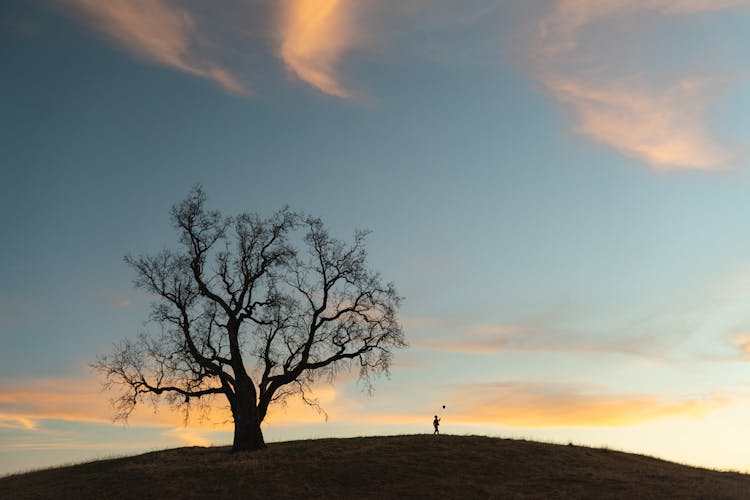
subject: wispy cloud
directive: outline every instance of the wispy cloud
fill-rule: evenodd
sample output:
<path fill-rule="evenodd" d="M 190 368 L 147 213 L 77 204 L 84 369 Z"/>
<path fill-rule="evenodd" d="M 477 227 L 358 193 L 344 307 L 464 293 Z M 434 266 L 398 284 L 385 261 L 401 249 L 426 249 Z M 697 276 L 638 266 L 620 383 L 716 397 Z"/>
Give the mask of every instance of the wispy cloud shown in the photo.
<path fill-rule="evenodd" d="M 92 377 L 67 377 L 63 378 L 19 380 L 0 385 L 0 428 L 35 431 L 40 420 L 62 420 L 74 422 L 103 423 L 112 423 L 111 417 L 113 412 L 108 399 L 112 395 L 101 391 L 98 380 Z M 231 416 L 225 400 L 220 396 L 207 401 L 205 406 L 196 406 L 191 410 L 189 422 L 190 429 L 227 430 L 232 428 Z M 286 403 L 272 406 L 267 417 L 268 422 L 280 426 L 323 421 L 324 417 L 297 397 L 289 397 Z M 177 428 L 185 428 L 184 413 L 164 407 L 157 412 L 145 402 L 129 418 L 129 425 Z M 337 388 L 326 383 L 313 386 L 306 396 L 311 400 L 316 400 L 330 413 L 336 411 Z M 343 376 L 340 382 L 344 383 L 349 379 Z"/>
<path fill-rule="evenodd" d="M 38 429 L 38 420 L 61 420 L 73 422 L 102 423 L 110 423 L 113 412 L 109 402 L 109 395 L 101 390 L 98 381 L 92 377 L 64 377 L 60 378 L 36 379 L 9 381 L 0 387 L 0 421 L 9 425 L 22 426 L 28 430 Z M 129 422 L 133 425 L 152 426 L 178 426 L 184 423 L 180 413 L 168 411 L 154 412 L 151 408 L 143 407 L 134 413 Z M 209 414 L 205 424 L 211 426 L 211 422 L 220 421 L 217 414 Z M 222 410 L 218 408 L 214 412 Z"/>
<path fill-rule="evenodd" d="M 352 93 L 343 85 L 337 66 L 345 52 L 356 46 L 362 40 L 353 23 L 353 11 L 355 3 L 350 0 L 285 0 L 280 30 L 280 55 L 287 66 L 297 77 L 324 93 L 341 98 L 352 98 Z"/>
<path fill-rule="evenodd" d="M 262 40 L 270 35 L 266 26 L 252 26 L 257 32 L 252 39 L 245 33 L 232 33 L 234 47 L 227 46 L 227 32 L 211 33 L 204 26 L 222 25 L 228 22 L 226 14 L 212 14 L 196 8 L 164 0 L 114 0 L 103 2 L 95 0 L 63 0 L 89 25 L 133 55 L 142 59 L 186 72 L 215 82 L 229 92 L 244 95 L 250 93 L 250 89 L 225 65 L 216 62 L 217 49 L 225 52 L 251 50 L 250 42 Z M 253 19 L 278 20 L 275 36 L 279 38 L 278 55 L 293 76 L 327 94 L 346 99 L 352 98 L 352 93 L 343 83 L 338 67 L 343 56 L 363 41 L 362 29 L 355 24 L 355 13 L 358 3 L 350 0 L 284 0 L 271 4 L 253 0 L 243 3 L 226 5 L 235 18 L 246 19 L 249 24 Z"/>
<path fill-rule="evenodd" d="M 456 412 L 451 418 L 457 421 L 476 423 L 491 423 L 517 427 L 571 427 L 614 426 L 629 425 L 653 419 L 671 417 L 701 417 L 730 403 L 730 398 L 718 395 L 701 398 L 672 398 L 648 394 L 617 394 L 603 388 L 582 388 L 577 386 L 551 383 L 546 384 L 523 382 L 463 384 L 449 397 Z"/>
<path fill-rule="evenodd" d="M 514 349 L 519 347 L 518 342 L 523 336 L 524 326 L 511 324 L 481 325 L 471 325 L 455 320 L 422 318 L 417 320 L 410 318 L 405 322 L 408 329 L 425 329 L 430 331 L 428 335 L 418 335 L 412 344 L 417 347 L 453 352 L 482 353 L 489 353 Z"/>
<path fill-rule="evenodd" d="M 483 1 L 436 0 L 403 2 L 396 0 L 283 0 L 278 32 L 279 41 L 279 55 L 293 75 L 326 94 L 345 99 L 354 99 L 358 93 L 345 84 L 341 68 L 344 58 L 356 50 L 367 48 L 383 53 L 393 51 L 402 55 L 406 52 L 413 56 L 456 63 L 471 59 L 482 58 L 484 51 L 468 44 L 456 44 L 453 30 L 470 30 L 488 14 L 498 10 L 497 3 Z"/>
<path fill-rule="evenodd" d="M 22 430 L 34 430 L 37 426 L 35 421 L 27 417 L 16 415 L 11 415 L 0 413 L 0 428 Z"/>
<path fill-rule="evenodd" d="M 43 379 L 19 381 L 9 381 L 0 388 L 0 411 L 4 421 L 24 423 L 25 428 L 31 430 L 36 428 L 36 421 L 40 419 L 54 419 L 93 422 L 108 422 L 108 404 L 106 398 L 91 381 L 80 378 L 60 378 L 58 379 Z"/>
<path fill-rule="evenodd" d="M 187 10 L 163 0 L 63 0 L 71 7 L 92 27 L 137 57 L 214 81 L 229 92 L 242 95 L 248 94 L 250 90 L 227 69 L 199 53 L 197 48 L 203 41 L 193 16 Z"/>
<path fill-rule="evenodd" d="M 470 382 L 444 387 L 438 393 L 429 389 L 415 394 L 407 401 L 400 401 L 398 408 L 386 405 L 374 410 L 364 411 L 356 407 L 350 407 L 340 416 L 340 421 L 382 425 L 425 424 L 425 413 L 432 415 L 432 410 L 443 416 L 453 425 L 484 425 L 523 428 L 598 427 L 628 426 L 658 419 L 681 418 L 701 418 L 712 412 L 736 404 L 740 399 L 717 393 L 679 395 L 644 392 L 622 392 L 611 387 L 591 384 L 585 385 L 556 381 L 520 380 L 475 383 Z M 445 409 L 435 405 L 435 400 L 446 405 Z"/>
<path fill-rule="evenodd" d="M 665 90 L 656 92 L 615 83 L 597 85 L 573 79 L 557 80 L 549 78 L 546 83 L 559 100 L 575 107 L 578 118 L 577 131 L 628 156 L 646 161 L 657 171 L 721 169 L 730 155 L 712 139 L 704 121 L 705 107 L 711 102 L 712 92 L 716 86 L 706 82 L 685 80 L 677 83 Z"/>
<path fill-rule="evenodd" d="M 698 0 L 647 0 L 636 2 L 625 0 L 562 0 L 537 26 L 538 41 L 532 44 L 532 57 L 537 75 L 547 90 L 574 112 L 577 131 L 628 156 L 644 161 L 658 172 L 689 169 L 709 170 L 723 168 L 731 156 L 730 152 L 711 135 L 707 121 L 708 110 L 714 99 L 727 84 L 728 78 L 709 69 L 700 74 L 685 67 L 680 75 L 667 75 L 654 64 L 632 54 L 649 53 L 639 38 L 638 19 L 646 18 L 660 26 L 681 21 L 682 16 L 750 6 L 749 0 L 702 1 Z M 594 34 L 586 32 L 590 28 L 598 28 Z M 602 33 L 607 33 L 607 40 L 602 39 Z"/>
<path fill-rule="evenodd" d="M 512 351 L 567 352 L 595 352 L 624 354 L 652 358 L 667 358 L 680 340 L 680 332 L 672 332 L 658 329 L 652 330 L 639 325 L 611 326 L 610 331 L 592 330 L 567 324 L 565 318 L 558 317 L 551 321 L 547 319 L 530 319 L 514 323 L 478 324 L 457 318 L 405 318 L 404 323 L 412 335 L 411 345 L 415 347 L 450 352 L 474 354 L 489 354 Z"/>

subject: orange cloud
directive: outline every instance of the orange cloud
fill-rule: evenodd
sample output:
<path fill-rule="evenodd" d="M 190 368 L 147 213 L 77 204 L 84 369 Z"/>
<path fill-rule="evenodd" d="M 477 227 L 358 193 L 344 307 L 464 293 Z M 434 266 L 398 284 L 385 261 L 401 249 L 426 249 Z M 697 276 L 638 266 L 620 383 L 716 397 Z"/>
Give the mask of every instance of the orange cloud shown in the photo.
<path fill-rule="evenodd" d="M 707 413 L 729 404 L 729 399 L 723 396 L 716 396 L 700 399 L 674 399 L 648 394 L 616 394 L 586 390 L 558 384 L 512 383 L 488 383 L 463 386 L 452 395 L 453 407 L 461 408 L 450 418 L 467 423 L 490 423 L 516 427 L 589 427 L 629 425 L 660 418 L 673 417 L 702 417 Z"/>
<path fill-rule="evenodd" d="M 0 428 L 7 428 L 35 431 L 38 420 L 49 419 L 94 423 L 112 423 L 113 411 L 108 400 L 113 395 L 101 391 L 99 381 L 94 377 L 71 377 L 63 378 L 16 381 L 0 388 Z M 233 430 L 232 418 L 225 399 L 218 396 L 205 401 L 205 405 L 195 405 L 190 409 L 189 430 L 185 427 L 184 413 L 163 405 L 155 409 L 146 403 L 136 408 L 127 422 L 131 425 L 181 428 L 187 432 L 195 432 L 199 429 L 208 430 Z M 292 397 L 284 404 L 271 405 L 266 421 L 281 426 L 324 421 L 324 417 L 297 397 Z M 316 399 L 329 414 L 336 414 L 336 388 L 327 384 L 321 384 L 313 387 L 308 395 L 308 399 Z M 196 437 L 191 443 L 197 444 L 200 440 Z"/>
<path fill-rule="evenodd" d="M 32 429 L 36 427 L 35 421 L 39 419 L 52 419 L 71 420 L 89 422 L 101 422 L 108 421 L 108 404 L 106 396 L 99 392 L 98 387 L 94 382 L 86 379 L 69 378 L 16 381 L 0 388 L 0 413 L 5 421 L 27 422 L 26 429 Z"/>
<path fill-rule="evenodd" d="M 697 76 L 686 70 L 665 84 L 659 70 L 637 57 L 638 67 L 624 68 L 627 55 L 643 48 L 639 42 L 637 16 L 646 14 L 661 21 L 673 20 L 676 16 L 750 6 L 750 0 L 647 0 L 636 2 L 625 0 L 563 0 L 558 2 L 552 12 L 537 24 L 537 37 L 531 53 L 537 75 L 547 89 L 561 102 L 573 110 L 577 122 L 576 130 L 600 143 L 613 148 L 623 154 L 643 161 L 658 171 L 691 170 L 711 170 L 723 168 L 731 154 L 711 136 L 706 120 L 707 110 L 727 79 L 710 76 Z M 607 43 L 599 43 L 584 36 L 586 28 L 594 25 L 601 30 L 610 27 Z M 627 33 L 617 38 L 627 26 Z"/>
<path fill-rule="evenodd" d="M 655 170 L 663 172 L 688 169 L 703 170 L 721 168 L 729 156 L 711 137 L 704 121 L 705 108 L 711 100 L 709 96 L 712 86 L 702 82 L 684 80 L 661 92 L 651 92 L 640 89 L 628 88 L 615 84 L 609 88 L 575 80 L 555 80 L 551 78 L 545 84 L 559 100 L 574 107 L 578 118 L 577 131 L 605 145 L 612 147 L 621 153 L 650 163 Z"/>
<path fill-rule="evenodd" d="M 701 418 L 710 412 L 720 409 L 732 403 L 731 399 L 723 395 L 710 395 L 700 398 L 684 398 L 653 394 L 613 393 L 605 388 L 585 387 L 555 383 L 509 382 L 495 383 L 464 384 L 442 393 L 439 399 L 446 402 L 447 409 L 433 408 L 436 412 L 453 425 L 483 425 L 522 428 L 598 427 L 626 426 L 663 418 Z M 396 413 L 381 406 L 380 410 L 366 410 L 354 403 L 343 409 L 336 419 L 337 423 L 356 422 L 361 425 L 373 425 L 406 426 L 427 424 L 425 413 L 431 418 L 435 397 L 420 394 L 399 405 L 404 411 Z"/>
<path fill-rule="evenodd" d="M 607 336 L 600 335 L 600 331 L 590 332 L 566 327 L 564 319 L 560 318 L 553 320 L 531 320 L 519 323 L 473 324 L 466 319 L 446 317 L 406 317 L 402 319 L 406 330 L 410 332 L 410 345 L 414 347 L 457 353 L 484 354 L 513 351 L 566 352 L 596 352 L 626 354 L 651 358 L 662 358 L 668 355 L 679 340 L 679 335 L 674 333 L 653 333 L 621 332 L 617 335 Z"/>
<path fill-rule="evenodd" d="M 287 66 L 297 77 L 326 94 L 346 99 L 353 97 L 341 82 L 336 67 L 344 53 L 354 47 L 361 40 L 355 33 L 352 14 L 353 4 L 350 0 L 285 0 L 280 30 L 281 42 L 280 55 Z"/>
<path fill-rule="evenodd" d="M 501 324 L 497 325 L 487 325 L 463 326 L 451 321 L 454 334 L 448 338 L 433 335 L 424 341 L 415 341 L 415 346 L 451 352 L 484 353 L 488 353 L 511 349 L 518 347 L 518 334 L 523 333 L 523 329 L 518 325 Z"/>
<path fill-rule="evenodd" d="M 229 92 L 242 95 L 249 94 L 249 89 L 237 80 L 233 74 L 219 65 L 197 54 L 193 46 L 200 40 L 195 21 L 187 10 L 169 4 L 163 0 L 64 0 L 67 4 L 74 8 L 94 28 L 135 56 L 214 81 Z"/>
<path fill-rule="evenodd" d="M 22 416 L 6 414 L 0 413 L 0 428 L 22 430 L 32 430 L 36 429 L 36 422 L 29 418 Z"/>

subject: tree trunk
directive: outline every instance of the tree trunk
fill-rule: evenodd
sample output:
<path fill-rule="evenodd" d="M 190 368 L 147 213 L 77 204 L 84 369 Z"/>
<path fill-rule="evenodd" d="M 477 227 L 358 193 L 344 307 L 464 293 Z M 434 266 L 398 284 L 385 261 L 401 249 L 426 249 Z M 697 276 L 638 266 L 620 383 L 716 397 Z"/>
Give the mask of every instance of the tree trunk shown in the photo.
<path fill-rule="evenodd" d="M 265 444 L 258 416 L 257 410 L 253 402 L 249 402 L 245 404 L 241 403 L 237 404 L 234 410 L 234 436 L 232 452 L 257 450 L 265 448 Z"/>
<path fill-rule="evenodd" d="M 254 383 L 247 374 L 242 363 L 236 343 L 232 348 L 234 360 L 241 360 L 233 366 L 236 380 L 234 394 L 229 399 L 234 420 L 234 435 L 232 452 L 259 450 L 265 448 L 265 444 L 260 426 L 262 420 L 259 416 L 257 404 L 257 395 Z M 230 339 L 237 339 L 237 324 L 230 328 Z"/>

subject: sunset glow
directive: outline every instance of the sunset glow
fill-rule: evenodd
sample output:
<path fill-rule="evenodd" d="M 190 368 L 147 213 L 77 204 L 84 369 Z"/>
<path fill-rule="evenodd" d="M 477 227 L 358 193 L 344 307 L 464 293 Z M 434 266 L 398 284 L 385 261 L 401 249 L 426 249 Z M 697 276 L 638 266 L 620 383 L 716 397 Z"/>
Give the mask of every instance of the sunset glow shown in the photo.
<path fill-rule="evenodd" d="M 349 0 L 287 0 L 281 30 L 282 42 L 280 52 L 283 60 L 297 77 L 324 93 L 341 98 L 348 98 L 352 95 L 342 84 L 336 70 L 336 66 L 345 50 L 355 42 L 354 34 L 355 28 L 350 26 L 349 11 L 354 3 Z"/>
<path fill-rule="evenodd" d="M 395 350 L 389 376 L 374 379 L 374 393 L 358 379 L 360 364 L 314 381 L 304 394 L 318 409 L 295 396 L 271 406 L 262 427 L 266 441 L 431 432 L 431 420 L 439 413 L 443 433 L 487 435 L 620 448 L 696 465 L 750 471 L 750 208 L 749 185 L 750 89 L 747 59 L 750 0 L 549 0 L 540 2 L 325 0 L 248 1 L 211 4 L 196 1 L 138 0 L 31 2 L 8 0 L 0 5 L 0 107 L 2 111 L 0 205 L 6 232 L 0 254 L 0 473 L 178 446 L 223 446 L 232 442 L 233 420 L 226 398 L 173 400 L 144 398 L 126 422 L 113 421 L 117 387 L 105 388 L 92 364 L 121 340 L 162 332 L 150 306 L 156 296 L 132 285 L 136 276 L 122 256 L 152 255 L 179 245 L 169 212 L 197 183 L 204 186 L 208 208 L 232 216 L 248 211 L 267 217 L 282 207 L 320 217 L 335 238 L 350 242 L 356 229 L 367 229 L 367 263 L 404 298 L 397 315 L 410 347 Z M 263 354 L 252 352 L 245 368 L 257 378 L 263 370 Z M 355 299 L 322 305 L 319 314 L 334 315 Z M 362 324 L 392 314 L 360 310 Z M 241 339 L 249 350 L 249 326 Z"/>

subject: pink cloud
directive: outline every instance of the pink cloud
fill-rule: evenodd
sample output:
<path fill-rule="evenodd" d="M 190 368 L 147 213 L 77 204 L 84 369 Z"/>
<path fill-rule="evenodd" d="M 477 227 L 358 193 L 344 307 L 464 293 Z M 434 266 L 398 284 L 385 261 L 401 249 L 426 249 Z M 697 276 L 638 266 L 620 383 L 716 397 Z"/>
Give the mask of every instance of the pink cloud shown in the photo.
<path fill-rule="evenodd" d="M 341 98 L 352 98 L 351 92 L 343 85 L 336 67 L 343 55 L 362 41 L 357 29 L 353 24 L 353 9 L 356 4 L 350 0 L 285 0 L 280 26 L 281 42 L 279 52 L 281 57 L 291 72 L 300 79 L 324 93 Z"/>
<path fill-rule="evenodd" d="M 442 335 L 434 334 L 427 338 L 421 339 L 414 342 L 415 346 L 451 352 L 484 353 L 489 353 L 508 350 L 517 348 L 519 335 L 523 335 L 523 328 L 519 325 L 504 324 L 490 325 L 486 324 L 480 325 L 463 325 L 458 322 L 449 322 L 453 324 L 448 327 L 451 331 L 451 335 Z"/>
<path fill-rule="evenodd" d="M 577 131 L 628 156 L 647 162 L 657 171 L 721 169 L 729 157 L 728 153 L 712 139 L 705 121 L 705 109 L 711 101 L 713 86 L 705 82 L 685 80 L 659 92 L 633 88 L 617 83 L 599 85 L 575 80 L 549 80 L 545 84 L 559 100 L 574 107 L 578 118 Z"/>
<path fill-rule="evenodd" d="M 99 380 L 95 377 L 63 377 L 57 378 L 8 381 L 0 386 L 0 427 L 35 431 L 39 420 L 49 419 L 95 423 L 111 423 L 114 412 L 110 404 L 112 394 L 102 391 Z M 226 402 L 221 396 L 205 401 L 205 405 L 192 407 L 188 422 L 190 429 L 219 430 L 232 430 L 232 419 Z M 280 426 L 324 421 L 325 417 L 296 397 L 290 397 L 285 403 L 271 406 L 266 420 Z M 160 405 L 158 411 L 154 411 L 154 407 L 144 402 L 128 419 L 129 425 L 185 428 L 185 416 L 183 412 Z M 336 388 L 325 382 L 313 386 L 306 396 L 310 399 L 317 399 L 322 407 L 332 414 L 337 414 L 338 405 Z M 350 381 L 351 377 L 341 376 L 341 384 Z"/>
<path fill-rule="evenodd" d="M 648 51 L 639 38 L 638 16 L 647 16 L 653 22 L 673 25 L 680 20 L 679 16 L 693 15 L 733 8 L 750 7 L 750 0 L 646 0 L 639 2 L 624 0 L 561 0 L 537 25 L 537 36 L 530 54 L 535 73 L 548 91 L 573 113 L 577 131 L 599 143 L 644 162 L 656 171 L 695 170 L 713 170 L 725 168 L 732 154 L 712 136 L 708 122 L 708 109 L 731 79 L 708 69 L 701 74 L 684 67 L 680 75 L 667 76 L 638 57 L 630 58 L 629 54 Z M 631 64 L 641 63 L 640 67 L 625 68 L 613 61 L 629 60 Z M 603 40 L 600 33 L 607 33 L 608 38 Z M 596 31 L 586 31 L 595 26 Z"/>
<path fill-rule="evenodd" d="M 655 333 L 621 332 L 617 335 L 602 336 L 599 332 L 578 331 L 574 328 L 566 327 L 564 319 L 558 317 L 553 323 L 546 320 L 529 320 L 516 323 L 478 324 L 457 318 L 448 318 L 406 317 L 403 322 L 406 329 L 411 335 L 410 343 L 413 347 L 458 353 L 477 354 L 491 354 L 514 351 L 563 352 L 593 352 L 626 354 L 651 358 L 663 358 L 668 356 L 679 340 L 679 335 L 663 332 Z"/>
<path fill-rule="evenodd" d="M 457 421 L 475 423 L 491 423 L 517 427 L 589 427 L 630 425 L 650 420 L 671 417 L 686 417 L 699 418 L 730 403 L 730 399 L 722 395 L 714 395 L 703 398 L 674 398 L 651 394 L 618 394 L 602 388 L 583 388 L 553 383 L 508 382 L 500 383 L 468 384 L 456 389 L 449 397 L 456 412 L 452 418 Z"/>
<path fill-rule="evenodd" d="M 198 53 L 195 47 L 202 41 L 193 16 L 186 10 L 162 0 L 63 0 L 71 7 L 94 29 L 113 41 L 134 56 L 214 81 L 227 91 L 235 94 L 246 95 L 250 90 L 243 84 L 228 70 Z"/>

